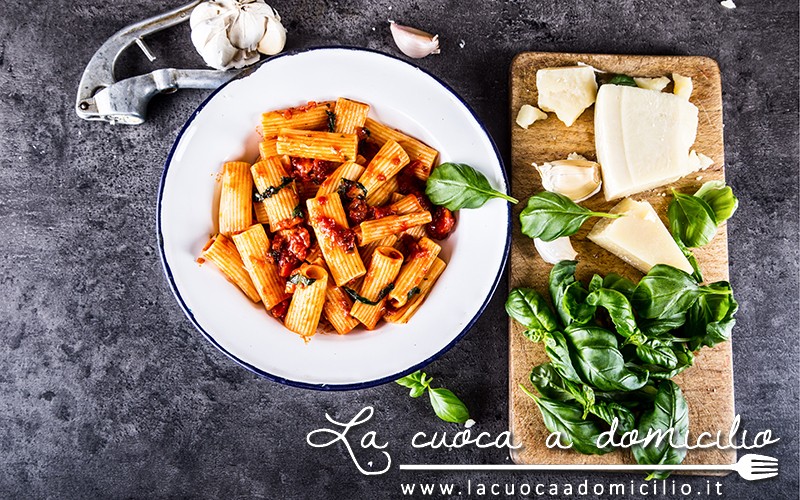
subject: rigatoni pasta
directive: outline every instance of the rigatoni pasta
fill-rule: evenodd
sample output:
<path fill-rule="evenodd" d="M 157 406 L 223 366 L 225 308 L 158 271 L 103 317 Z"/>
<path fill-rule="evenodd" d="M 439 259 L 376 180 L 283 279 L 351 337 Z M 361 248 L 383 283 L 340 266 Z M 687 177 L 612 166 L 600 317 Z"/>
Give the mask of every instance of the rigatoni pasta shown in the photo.
<path fill-rule="evenodd" d="M 334 102 L 311 102 L 301 106 L 266 112 L 261 118 L 258 162 L 229 162 L 222 165 L 218 232 L 203 249 L 197 262 L 211 261 L 254 302 L 262 302 L 265 310 L 307 341 L 319 331 L 334 331 L 341 335 L 377 328 L 380 322 L 405 323 L 414 315 L 447 265 L 439 256 L 441 248 L 432 238 L 447 238 L 455 224 L 455 218 L 446 208 L 433 206 L 426 196 L 424 182 L 439 153 L 418 140 L 369 118 L 370 105 L 342 97 Z"/>
<path fill-rule="evenodd" d="M 315 334 L 323 308 L 328 275 L 324 268 L 317 266 L 307 266 L 296 275 L 301 277 L 292 296 L 284 324 L 290 330 L 307 340 Z"/>
<path fill-rule="evenodd" d="M 335 124 L 334 131 L 339 133 L 352 134 L 356 134 L 364 127 L 365 121 L 369 112 L 369 105 L 340 97 L 336 102 L 335 119 Z"/>
<path fill-rule="evenodd" d="M 227 236 L 244 230 L 252 224 L 252 196 L 253 180 L 249 172 L 251 164 L 244 162 L 229 162 L 224 164 L 222 172 L 222 184 L 220 196 L 219 215 L 219 232 Z"/>
<path fill-rule="evenodd" d="M 256 195 L 264 205 L 269 221 L 270 228 L 273 232 L 283 228 L 287 225 L 287 221 L 297 216 L 296 209 L 299 204 L 299 200 L 293 180 L 284 169 L 282 164 L 277 157 L 271 157 L 254 164 L 251 169 L 252 177 L 257 190 Z"/>
<path fill-rule="evenodd" d="M 235 246 L 258 294 L 268 311 L 288 297 L 284 291 L 285 281 L 280 278 L 277 266 L 266 258 L 266 254 L 269 250 L 270 244 L 266 232 L 261 224 L 255 224 L 245 231 L 232 236 Z"/>
<path fill-rule="evenodd" d="M 350 314 L 364 324 L 366 328 L 370 330 L 374 329 L 384 312 L 383 304 L 386 299 L 386 295 L 393 289 L 393 284 L 403 263 L 403 255 L 392 247 L 379 247 L 374 251 L 368 273 L 365 277 L 359 293 L 354 304 Z"/>
<path fill-rule="evenodd" d="M 199 259 L 201 264 L 206 260 L 213 262 L 223 273 L 229 280 L 235 284 L 254 302 L 259 302 L 261 299 L 253 283 L 233 242 L 222 234 L 219 234 L 208 242 L 205 246 Z"/>
<path fill-rule="evenodd" d="M 279 131 L 276 147 L 278 154 L 304 158 L 310 158 L 336 162 L 355 161 L 357 157 L 358 141 L 357 135 L 339 133 L 311 131 L 285 128 Z"/>

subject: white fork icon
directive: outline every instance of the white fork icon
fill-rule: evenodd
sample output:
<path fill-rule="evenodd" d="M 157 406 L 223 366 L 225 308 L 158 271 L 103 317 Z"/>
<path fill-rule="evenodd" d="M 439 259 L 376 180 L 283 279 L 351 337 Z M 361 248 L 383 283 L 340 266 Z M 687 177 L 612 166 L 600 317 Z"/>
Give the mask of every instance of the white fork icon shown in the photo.
<path fill-rule="evenodd" d="M 778 459 L 763 455 L 753 454 L 746 454 L 740 458 L 736 464 L 704 465 L 648 465 L 644 464 L 628 465 L 548 465 L 544 464 L 526 465 L 499 465 L 469 464 L 461 465 L 439 464 L 408 464 L 400 465 L 400 470 L 528 470 L 551 471 L 692 471 L 710 472 L 727 470 L 737 472 L 739 476 L 748 481 L 753 481 L 771 478 L 778 475 Z"/>

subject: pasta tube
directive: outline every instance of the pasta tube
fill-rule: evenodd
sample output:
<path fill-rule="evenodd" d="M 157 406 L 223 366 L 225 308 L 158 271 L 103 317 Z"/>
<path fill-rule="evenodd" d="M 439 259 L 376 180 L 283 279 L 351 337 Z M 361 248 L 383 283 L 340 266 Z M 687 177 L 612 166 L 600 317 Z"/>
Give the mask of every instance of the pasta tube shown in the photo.
<path fill-rule="evenodd" d="M 393 140 L 388 140 L 375 155 L 368 165 L 366 169 L 359 179 L 359 181 L 366 189 L 369 197 L 369 192 L 373 190 L 383 183 L 392 178 L 409 163 L 409 156 L 398 143 Z"/>
<path fill-rule="evenodd" d="M 358 139 L 355 134 L 347 134 L 301 130 L 285 128 L 280 130 L 278 135 L 277 150 L 278 154 L 306 158 L 310 158 L 338 162 L 355 161 L 357 155 Z"/>
<path fill-rule="evenodd" d="M 222 180 L 219 209 L 219 232 L 227 236 L 247 229 L 252 223 L 252 194 L 253 180 L 250 174 L 250 164 L 245 162 L 228 162 L 223 165 Z"/>
<path fill-rule="evenodd" d="M 336 101 L 335 122 L 335 132 L 349 134 L 355 134 L 364 126 L 370 107 L 366 104 L 350 100 L 341 97 Z"/>
<path fill-rule="evenodd" d="M 274 156 L 278 156 L 277 149 L 277 137 L 272 137 L 263 141 L 259 143 L 259 151 L 261 160 L 265 160 Z"/>
<path fill-rule="evenodd" d="M 231 237 L 241 257 L 242 262 L 267 310 L 271 309 L 288 297 L 284 292 L 285 282 L 279 275 L 278 267 L 266 258 L 270 248 L 270 243 L 262 224 L 255 224 L 245 231 Z"/>
<path fill-rule="evenodd" d="M 362 300 L 369 301 L 369 303 L 356 300 L 351 310 L 350 314 L 364 324 L 367 329 L 374 329 L 383 313 L 383 306 L 387 291 L 391 289 L 392 284 L 400 271 L 403 261 L 403 254 L 391 247 L 378 247 L 374 252 L 370 267 L 365 278 L 359 294 Z"/>
<path fill-rule="evenodd" d="M 307 200 L 308 216 L 309 223 L 313 228 L 328 267 L 337 286 L 341 286 L 352 280 L 365 274 L 366 270 L 355 245 L 355 236 L 349 228 L 345 213 L 338 193 L 333 193 Z"/>
<path fill-rule="evenodd" d="M 300 270 L 297 276 L 302 276 L 298 280 L 297 286 L 291 300 L 284 323 L 287 328 L 301 336 L 307 341 L 315 334 L 323 308 L 328 277 L 327 272 L 320 266 L 309 266 Z"/>
<path fill-rule="evenodd" d="M 273 111 L 262 114 L 261 129 L 261 134 L 263 138 L 273 137 L 277 135 L 280 129 L 285 128 L 289 128 L 311 130 L 327 129 L 330 119 L 330 114 L 335 111 L 335 103 L 330 101 L 317 103 L 312 101 L 303 106 Z"/>
<path fill-rule="evenodd" d="M 359 324 L 358 320 L 350 315 L 350 311 L 353 305 L 352 301 L 340 287 L 335 286 L 332 282 L 328 282 L 326 290 L 323 312 L 325 317 L 335 329 L 339 335 L 343 335 L 349 332 Z"/>
<path fill-rule="evenodd" d="M 402 215 L 396 215 L 384 217 L 379 219 L 364 221 L 359 225 L 360 241 L 359 245 L 364 245 L 390 235 L 399 233 L 411 228 L 429 223 L 433 220 L 430 212 L 425 211 Z"/>
<path fill-rule="evenodd" d="M 367 118 L 364 125 L 369 132 L 370 141 L 371 140 L 382 146 L 389 140 L 395 141 L 402 146 L 412 161 L 416 161 L 413 168 L 415 176 L 423 180 L 427 180 L 438 154 L 437 150 L 416 139 L 411 137 L 372 119 Z"/>
<path fill-rule="evenodd" d="M 343 178 L 352 181 L 356 181 L 362 174 L 364 170 L 364 167 L 354 162 L 344 162 L 319 186 L 316 196 L 320 196 L 338 191 Z"/>
<path fill-rule="evenodd" d="M 235 284 L 254 302 L 259 302 L 261 299 L 247 271 L 234 243 L 225 236 L 220 234 L 210 240 L 203 249 L 201 256 L 198 260 L 201 264 L 204 260 L 212 261 L 223 273 L 227 279 Z"/>
<path fill-rule="evenodd" d="M 418 241 L 410 251 L 406 262 L 398 275 L 394 288 L 389 295 L 389 302 L 392 307 L 398 308 L 403 306 L 414 294 L 415 289 L 417 289 L 441 250 L 440 246 L 428 238 L 424 237 Z"/>
<path fill-rule="evenodd" d="M 425 299 L 438 278 L 444 270 L 447 265 L 442 260 L 437 257 L 434 261 L 426 275 L 417 287 L 418 292 L 414 294 L 408 302 L 403 306 L 397 309 L 389 308 L 383 317 L 387 322 L 394 323 L 407 323 L 412 316 L 414 315 Z"/>
<path fill-rule="evenodd" d="M 286 172 L 278 157 L 271 157 L 253 165 L 251 169 L 252 176 L 259 195 L 263 198 L 263 203 L 269 220 L 270 230 L 274 232 L 285 228 L 286 221 L 292 219 L 296 216 L 295 210 L 299 204 L 299 200 L 293 180 Z"/>

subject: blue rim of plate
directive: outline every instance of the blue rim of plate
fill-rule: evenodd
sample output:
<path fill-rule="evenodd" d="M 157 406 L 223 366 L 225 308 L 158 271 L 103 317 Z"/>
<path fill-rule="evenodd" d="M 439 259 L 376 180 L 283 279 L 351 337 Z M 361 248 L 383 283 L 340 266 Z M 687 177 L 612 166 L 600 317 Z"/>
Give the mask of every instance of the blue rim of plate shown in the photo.
<path fill-rule="evenodd" d="M 180 130 L 168 154 L 160 180 L 156 214 L 156 229 L 161 263 L 172 292 L 186 316 L 207 341 L 239 365 L 259 376 L 288 386 L 323 391 L 342 391 L 364 389 L 384 384 L 396 380 L 422 368 L 442 356 L 467 334 L 481 316 L 496 290 L 506 266 L 510 249 L 511 237 L 511 207 L 507 206 L 508 219 L 507 224 L 507 235 L 502 260 L 490 291 L 483 303 L 470 321 L 454 339 L 434 355 L 396 374 L 369 381 L 347 384 L 316 384 L 292 380 L 271 374 L 240 359 L 220 345 L 199 323 L 183 299 L 174 280 L 172 271 L 166 259 L 161 223 L 161 212 L 165 180 L 176 149 L 182 137 L 199 113 L 215 95 L 233 81 L 246 77 L 261 66 L 279 58 L 310 52 L 324 50 L 348 50 L 375 54 L 395 60 L 423 73 L 434 80 L 456 98 L 472 116 L 488 139 L 498 160 L 506 187 L 510 190 L 510 184 L 505 165 L 494 140 L 469 104 L 462 98 L 446 83 L 426 70 L 395 56 L 371 49 L 335 45 L 292 50 L 269 58 L 245 70 L 217 88 L 199 105 Z"/>

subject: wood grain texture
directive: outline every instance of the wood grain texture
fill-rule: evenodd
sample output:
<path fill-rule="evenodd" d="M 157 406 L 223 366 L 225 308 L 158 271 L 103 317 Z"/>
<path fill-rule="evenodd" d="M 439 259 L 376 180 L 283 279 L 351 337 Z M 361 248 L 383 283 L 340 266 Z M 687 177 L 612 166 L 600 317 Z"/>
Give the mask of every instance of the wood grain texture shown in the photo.
<path fill-rule="evenodd" d="M 601 70 L 638 76 L 656 77 L 676 72 L 693 79 L 694 90 L 690 100 L 699 108 L 699 123 L 695 149 L 711 157 L 715 164 L 706 170 L 690 175 L 670 185 L 634 195 L 633 199 L 649 201 L 666 224 L 666 210 L 671 199 L 670 188 L 692 193 L 707 180 L 724 179 L 723 125 L 721 79 L 717 62 L 705 57 L 602 55 L 528 52 L 517 55 L 511 66 L 510 85 L 510 118 L 512 149 L 512 194 L 523 202 L 515 205 L 509 287 L 532 287 L 547 295 L 547 280 L 551 267 L 537 255 L 532 240 L 521 233 L 518 216 L 529 196 L 542 190 L 540 177 L 531 164 L 566 158 L 569 153 L 577 152 L 595 161 L 592 106 L 569 129 L 551 113 L 547 120 L 537 122 L 525 130 L 515 124 L 516 115 L 523 104 L 537 105 L 536 71 L 541 68 L 573 65 L 581 61 Z M 542 345 L 529 342 L 521 335 L 522 327 L 510 320 L 509 402 L 510 426 L 516 441 L 524 445 L 512 453 L 512 459 L 518 464 L 586 464 L 635 463 L 629 450 L 620 450 L 601 456 L 582 455 L 570 450 L 550 450 L 544 445 L 548 434 L 536 404 L 518 388 L 520 383 L 530 387 L 528 376 L 532 367 L 548 360 Z M 734 402 L 731 342 L 726 342 L 712 349 L 704 348 L 696 357 L 695 364 L 674 379 L 683 391 L 689 406 L 690 443 L 702 432 L 727 434 L 735 415 Z M 587 240 L 586 236 L 597 219 L 590 219 L 572 239 L 578 258 L 577 278 L 586 283 L 594 272 L 603 275 L 615 272 L 638 282 L 643 274 L 607 251 Z M 708 282 L 728 279 L 727 231 L 724 224 L 709 245 L 695 252 L 705 278 Z M 720 464 L 736 462 L 736 451 L 712 449 L 688 451 L 684 464 Z M 619 201 L 605 202 L 602 192 L 581 204 L 592 210 L 606 211 Z"/>

